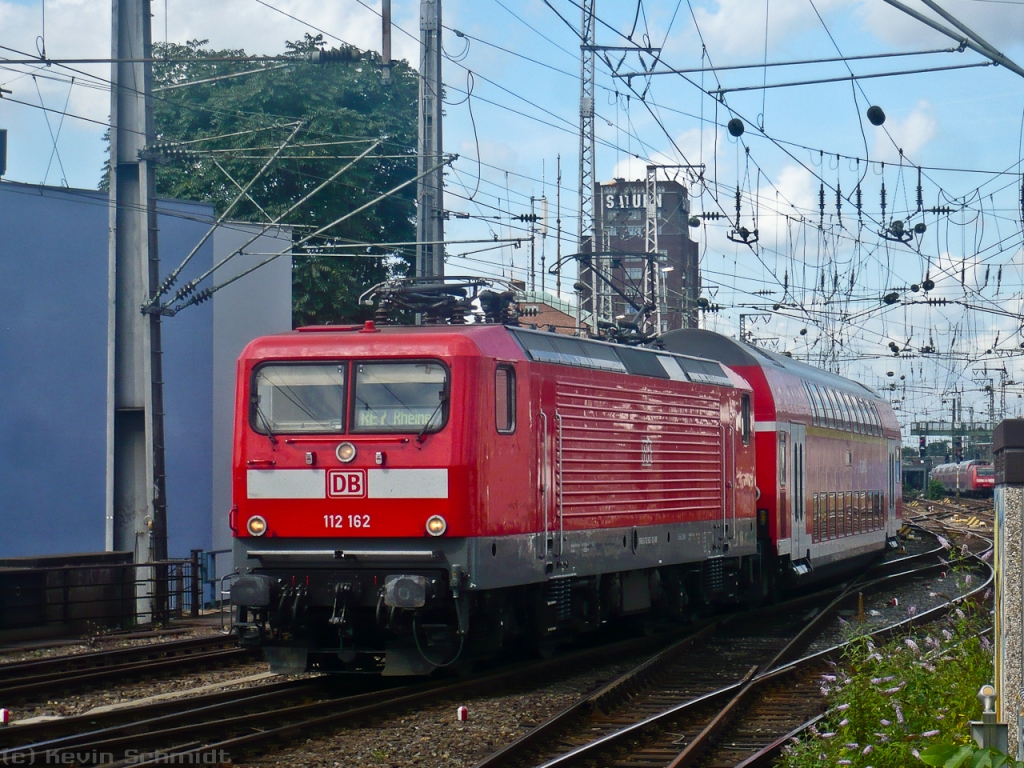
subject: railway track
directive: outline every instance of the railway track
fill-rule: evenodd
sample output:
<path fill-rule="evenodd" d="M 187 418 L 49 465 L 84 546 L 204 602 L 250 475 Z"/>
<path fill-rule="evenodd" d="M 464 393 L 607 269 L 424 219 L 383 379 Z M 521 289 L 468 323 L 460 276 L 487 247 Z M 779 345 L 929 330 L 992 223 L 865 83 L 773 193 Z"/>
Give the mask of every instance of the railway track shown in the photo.
<path fill-rule="evenodd" d="M 824 622 L 854 593 L 875 590 L 923 572 L 913 568 L 851 587 L 804 622 L 789 622 L 787 636 L 786 621 L 767 634 L 778 643 L 775 647 L 759 633 L 748 633 L 743 643 L 750 650 L 762 645 L 754 654 L 739 653 L 732 664 L 721 664 L 724 654 L 715 655 L 716 665 L 729 680 L 710 685 L 704 676 L 686 676 L 685 664 L 692 655 L 705 660 L 728 642 L 730 627 L 709 634 L 704 649 L 677 647 L 631 671 L 611 685 L 587 697 L 478 764 L 476 768 L 539 766 L 546 768 L 599 765 L 629 768 L 678 768 L 701 765 L 710 768 L 740 764 L 821 714 L 820 676 L 828 671 L 828 663 L 842 652 L 840 646 L 793 660 L 819 631 Z M 949 607 L 950 603 L 914 617 L 917 622 L 935 617 Z M 763 621 L 746 621 L 730 630 L 740 634 Z M 912 619 L 877 631 L 873 635 L 889 634 Z M 933 553 L 903 559 L 907 564 Z"/>
<path fill-rule="evenodd" d="M 123 680 L 129 680 L 213 666 L 223 666 L 243 660 L 257 658 L 251 649 L 238 648 L 237 638 L 223 635 L 207 637 L 148 644 L 115 650 L 85 652 L 40 660 L 0 664 L 0 700 L 7 706 L 71 692 L 85 690 Z"/>
<path fill-rule="evenodd" d="M 137 765 L 158 764 L 170 755 L 187 762 L 190 754 L 201 755 L 223 750 L 232 755 L 276 741 L 289 740 L 318 729 L 342 726 L 382 714 L 389 714 L 451 696 L 472 696 L 525 683 L 539 685 L 582 665 L 610 663 L 625 656 L 647 655 L 681 634 L 677 632 L 631 639 L 463 680 L 434 680 L 418 683 L 370 678 L 361 686 L 372 690 L 346 695 L 339 694 L 338 685 L 352 686 L 351 679 L 318 678 L 265 685 L 243 691 L 224 692 L 96 715 L 87 714 L 59 720 L 11 727 L 0 732 L 0 764 L 31 764 L 32 757 L 45 753 L 51 762 L 65 760 L 89 765 L 88 754 L 107 764 L 126 757 L 129 749 L 137 753 L 123 764 Z M 137 756 L 139 750 L 160 750 L 161 757 L 150 763 Z"/>
<path fill-rule="evenodd" d="M 734 622 L 721 620 L 691 628 L 691 634 L 684 638 L 678 630 L 670 634 L 625 641 L 464 680 L 436 680 L 385 690 L 369 690 L 341 695 L 336 684 L 322 678 L 264 685 L 240 691 L 221 691 L 214 694 L 117 711 L 13 727 L 0 732 L 0 765 L 46 753 L 48 761 L 73 760 L 88 765 L 88 754 L 105 764 L 157 765 L 170 760 L 194 763 L 210 754 L 227 754 L 236 762 L 240 756 L 274 743 L 289 742 L 310 734 L 352 726 L 382 715 L 389 716 L 447 698 L 462 700 L 500 690 L 521 690 L 546 686 L 559 677 L 576 673 L 590 664 L 598 667 L 630 657 L 649 659 L 652 652 L 665 650 L 682 664 L 674 687 L 664 685 L 660 695 L 678 700 L 683 685 L 692 696 L 702 691 L 730 690 L 728 674 L 741 678 L 755 661 L 776 658 L 792 632 L 783 620 L 774 632 L 759 638 L 748 638 L 727 628 Z M 610 687 L 606 700 L 634 701 L 638 690 L 632 690 L 641 675 L 629 683 Z M 719 658 L 731 660 L 715 671 L 694 648 L 716 646 Z M 787 609 L 800 619 L 816 610 L 812 602 L 821 596 L 790 603 Z M 887 567 L 907 568 L 933 552 L 899 560 Z M 663 707 L 654 693 L 646 696 L 650 712 Z M 612 718 L 605 725 L 609 733 L 623 726 Z M 151 761 L 139 756 L 140 751 L 154 754 Z M 648 660 L 647 667 L 653 671 L 658 665 Z"/>

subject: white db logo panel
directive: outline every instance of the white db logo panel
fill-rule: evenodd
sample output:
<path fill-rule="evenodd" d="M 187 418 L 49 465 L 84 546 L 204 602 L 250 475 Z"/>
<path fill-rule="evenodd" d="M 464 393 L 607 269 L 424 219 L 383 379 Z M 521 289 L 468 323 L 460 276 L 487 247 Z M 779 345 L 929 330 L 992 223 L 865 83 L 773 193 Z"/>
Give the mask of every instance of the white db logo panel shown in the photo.
<path fill-rule="evenodd" d="M 328 496 L 332 498 L 346 497 L 351 498 L 366 497 L 366 479 L 365 470 L 331 470 L 328 474 Z"/>

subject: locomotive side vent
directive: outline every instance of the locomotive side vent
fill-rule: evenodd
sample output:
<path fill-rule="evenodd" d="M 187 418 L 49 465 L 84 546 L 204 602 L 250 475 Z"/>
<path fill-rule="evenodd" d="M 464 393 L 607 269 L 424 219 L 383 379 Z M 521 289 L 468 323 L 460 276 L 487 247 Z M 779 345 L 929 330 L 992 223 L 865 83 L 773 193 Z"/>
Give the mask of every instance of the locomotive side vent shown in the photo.
<path fill-rule="evenodd" d="M 571 617 L 571 579 L 560 578 L 549 581 L 545 588 L 545 600 L 548 607 L 559 622 L 568 621 Z"/>
<path fill-rule="evenodd" d="M 702 583 L 705 593 L 710 594 L 714 594 L 722 591 L 724 587 L 723 570 L 723 562 L 722 558 L 713 558 L 705 561 L 703 565 Z"/>

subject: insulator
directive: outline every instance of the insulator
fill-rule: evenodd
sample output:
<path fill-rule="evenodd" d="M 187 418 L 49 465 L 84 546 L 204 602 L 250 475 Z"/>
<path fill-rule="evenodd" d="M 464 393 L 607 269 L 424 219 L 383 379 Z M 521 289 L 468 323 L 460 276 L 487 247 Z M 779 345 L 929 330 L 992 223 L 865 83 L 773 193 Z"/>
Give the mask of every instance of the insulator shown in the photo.
<path fill-rule="evenodd" d="M 214 288 L 208 288 L 199 292 L 191 299 L 191 303 L 197 305 L 209 300 L 212 296 L 214 292 Z"/>
<path fill-rule="evenodd" d="M 881 213 L 881 217 L 884 224 L 886 206 L 886 190 L 884 180 L 881 185 L 880 196 Z"/>
<path fill-rule="evenodd" d="M 842 201 L 841 186 L 839 181 L 837 181 L 836 192 L 836 203 L 837 217 L 841 226 L 842 222 L 842 216 L 841 212 L 842 208 Z"/>
<path fill-rule="evenodd" d="M 855 190 L 855 206 L 857 210 L 858 218 L 860 222 L 862 214 L 862 192 L 859 182 Z"/>
<path fill-rule="evenodd" d="M 329 64 L 351 62 L 362 60 L 362 53 L 356 48 L 349 46 L 345 47 L 323 51 L 315 51 L 310 54 L 310 61 L 315 64 Z"/>
<path fill-rule="evenodd" d="M 824 185 L 822 181 L 819 190 L 819 207 L 820 215 L 819 226 L 823 228 L 823 220 L 825 204 L 825 194 Z"/>
<path fill-rule="evenodd" d="M 175 300 L 182 300 L 190 296 L 196 288 L 196 282 L 191 281 L 183 286 L 176 292 Z"/>
<path fill-rule="evenodd" d="M 741 212 L 741 191 L 738 186 L 735 194 L 736 212 L 736 224 L 739 225 L 740 218 Z"/>
<path fill-rule="evenodd" d="M 920 167 L 919 166 L 918 170 L 917 199 L 917 208 L 920 212 L 923 208 L 923 196 L 922 175 L 922 171 Z"/>

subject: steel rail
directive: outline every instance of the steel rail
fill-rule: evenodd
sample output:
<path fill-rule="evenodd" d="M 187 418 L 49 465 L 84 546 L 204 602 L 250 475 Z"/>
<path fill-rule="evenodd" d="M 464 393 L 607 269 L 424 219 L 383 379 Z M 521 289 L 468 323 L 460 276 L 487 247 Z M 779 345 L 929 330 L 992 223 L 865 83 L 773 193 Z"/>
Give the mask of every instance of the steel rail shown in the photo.
<path fill-rule="evenodd" d="M 396 695 L 395 688 L 342 697 L 322 697 L 316 701 L 255 713 L 251 712 L 253 704 L 263 707 L 271 700 L 272 693 L 235 697 L 223 693 L 220 702 L 183 711 L 158 715 L 139 723 L 125 723 L 108 729 L 97 729 L 0 751 L 0 766 L 43 751 L 54 760 L 70 760 L 72 755 L 117 753 L 117 748 L 146 749 L 151 745 L 164 751 L 150 763 L 138 757 L 123 761 L 125 765 L 165 764 L 169 753 L 187 762 L 190 754 L 199 754 L 212 750 L 229 750 L 295 735 L 311 728 L 342 723 L 425 703 L 444 697 L 489 692 L 500 686 L 515 686 L 535 677 L 549 682 L 552 674 L 567 674 L 583 663 L 603 663 L 629 655 L 650 652 L 678 638 L 680 633 L 676 631 L 618 642 L 456 682 L 437 680 L 405 687 Z M 204 746 L 197 746 L 206 732 L 216 736 Z M 81 716 L 79 724 L 87 722 L 86 716 Z"/>
<path fill-rule="evenodd" d="M 757 676 L 738 693 L 714 720 L 669 764 L 666 768 L 687 768 L 694 765 L 712 745 L 713 740 L 723 732 L 724 726 L 713 728 L 720 720 L 736 717 L 740 705 L 749 704 L 755 693 L 760 693 L 770 683 L 780 683 L 784 677 L 790 685 L 794 674 L 815 668 L 829 658 L 838 654 L 846 644 L 842 643 L 782 666 L 770 666 L 768 671 Z M 988 572 L 988 577 L 981 585 L 967 593 L 947 601 L 940 605 L 897 623 L 869 633 L 873 638 L 885 638 L 910 627 L 926 623 L 945 614 L 954 606 L 980 593 L 993 583 L 994 572 L 990 565 L 977 556 L 972 556 L 975 561 Z M 891 578 L 900 578 L 903 574 L 894 574 Z M 809 727 L 807 722 L 801 727 Z M 780 748 L 782 742 L 776 742 Z"/>
<path fill-rule="evenodd" d="M 50 673 L 42 675 L 29 675 L 5 680 L 0 687 L 0 695 L 6 703 L 28 702 L 57 693 L 89 689 L 122 680 L 132 680 L 141 677 L 161 675 L 173 671 L 182 671 L 211 665 L 225 666 L 241 660 L 259 658 L 256 649 L 235 647 L 173 655 L 164 658 L 102 666 L 97 668 Z"/>
<path fill-rule="evenodd" d="M 859 580 L 845 586 L 843 592 L 780 651 L 772 661 L 751 670 L 740 680 L 687 701 L 680 703 L 556 757 L 543 764 L 547 768 L 594 760 L 595 756 L 624 743 L 634 744 L 636 738 L 644 732 L 659 728 L 691 710 L 703 709 L 725 698 L 730 700 L 710 721 L 700 736 L 689 745 L 689 755 L 679 761 L 681 753 L 673 755 L 678 764 L 688 764 L 716 734 L 723 730 L 752 691 L 774 678 L 770 672 L 807 643 L 815 627 L 858 591 L 872 590 L 883 584 L 918 576 L 944 566 L 938 563 L 921 568 L 913 568 L 863 582 Z M 477 764 L 475 768 L 491 768 L 516 762 L 543 741 L 577 718 L 598 710 L 603 711 L 604 702 L 598 698 L 607 688 L 618 687 L 633 691 L 636 687 L 628 673 L 613 685 L 576 703 L 516 741 Z M 942 547 L 896 560 L 892 565 L 906 565 L 914 561 L 932 557 L 942 551 Z M 821 663 L 822 654 L 813 654 L 799 664 Z M 646 667 L 650 675 L 650 661 L 634 672 Z M 781 667 L 788 672 L 793 665 Z M 671 655 L 667 652 L 661 656 L 666 659 Z"/>
<path fill-rule="evenodd" d="M 27 674 L 45 674 L 51 672 L 61 672 L 86 668 L 92 668 L 128 661 L 136 661 L 174 654 L 188 653 L 197 650 L 205 650 L 217 647 L 237 646 L 237 640 L 234 636 L 216 635 L 212 636 L 162 642 L 155 642 L 124 648 L 65 655 L 51 658 L 0 664 L 0 680 L 8 679 L 11 674 L 21 677 Z"/>

